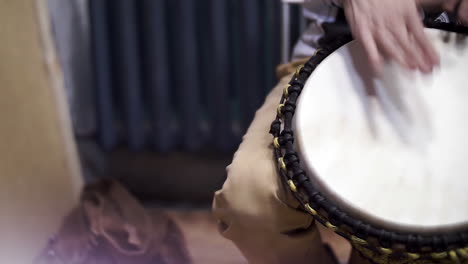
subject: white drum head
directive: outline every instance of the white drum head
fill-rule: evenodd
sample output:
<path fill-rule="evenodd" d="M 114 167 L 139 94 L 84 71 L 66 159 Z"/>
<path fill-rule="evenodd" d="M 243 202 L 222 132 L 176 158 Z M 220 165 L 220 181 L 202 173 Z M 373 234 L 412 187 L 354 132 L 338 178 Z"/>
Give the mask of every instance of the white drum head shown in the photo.
<path fill-rule="evenodd" d="M 380 80 L 372 79 L 366 57 L 361 46 L 356 41 L 346 45 L 327 57 L 310 76 L 300 96 L 295 116 L 296 145 L 301 156 L 301 163 L 322 193 L 352 215 L 358 216 L 373 224 L 402 231 L 437 232 L 464 226 L 468 223 L 468 41 L 455 34 L 428 28 L 427 35 L 441 56 L 441 64 L 432 74 L 426 75 L 416 72 L 408 72 L 392 64 L 387 65 Z"/>

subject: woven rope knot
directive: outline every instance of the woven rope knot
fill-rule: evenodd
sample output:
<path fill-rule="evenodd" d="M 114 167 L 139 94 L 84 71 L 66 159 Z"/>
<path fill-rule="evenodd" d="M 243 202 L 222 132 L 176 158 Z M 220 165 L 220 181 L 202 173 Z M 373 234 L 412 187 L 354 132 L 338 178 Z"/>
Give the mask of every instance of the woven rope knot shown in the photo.
<path fill-rule="evenodd" d="M 433 242 L 432 246 L 435 251 L 440 251 L 438 252 L 445 251 L 446 247 L 448 246 L 442 236 L 434 236 L 433 238 Z"/>
<path fill-rule="evenodd" d="M 309 66 L 311 65 L 305 64 L 301 71 L 301 72 L 306 73 L 308 75 L 310 75 L 313 71 L 314 70 L 313 67 Z"/>
<path fill-rule="evenodd" d="M 288 89 L 288 94 L 291 95 L 295 93 L 299 94 L 302 90 L 301 86 L 297 85 L 291 85 Z"/>
<path fill-rule="evenodd" d="M 383 229 L 381 229 L 379 233 L 380 233 L 378 237 L 380 242 L 380 245 L 385 248 L 391 247 L 391 239 L 390 232 L 387 231 Z"/>
<path fill-rule="evenodd" d="M 407 243 L 408 249 L 410 252 L 414 252 L 418 250 L 418 241 L 417 236 L 411 234 L 407 236 Z"/>
<path fill-rule="evenodd" d="M 341 219 L 340 214 L 340 212 L 336 206 L 331 206 L 329 212 L 329 220 L 332 224 L 337 225 L 341 224 L 340 223 L 339 220 Z"/>
<path fill-rule="evenodd" d="M 306 81 L 299 78 L 295 78 L 290 84 L 292 85 L 290 86 L 300 85 L 302 87 L 304 86 L 305 82 Z"/>
<path fill-rule="evenodd" d="M 294 134 L 292 130 L 288 129 L 289 130 L 284 130 L 281 132 L 281 136 L 280 138 L 281 142 L 280 143 L 281 145 L 285 144 L 289 142 L 292 144 L 294 143 Z"/>
<path fill-rule="evenodd" d="M 294 114 L 295 112 L 296 107 L 295 104 L 294 104 L 289 101 L 287 102 L 286 102 L 282 108 L 282 114 L 285 114 L 289 113 Z"/>
<path fill-rule="evenodd" d="M 297 183 L 298 188 L 299 187 L 302 187 L 304 183 L 304 182 L 309 181 L 308 177 L 303 173 L 299 173 L 301 174 L 296 174 L 293 176 L 295 179 Z"/>
<path fill-rule="evenodd" d="M 368 235 L 369 237 L 370 225 L 364 223 L 360 221 L 360 222 L 357 226 L 356 230 L 356 235 L 361 238 L 363 239 L 367 239 Z"/>
<path fill-rule="evenodd" d="M 299 161 L 298 155 L 293 151 L 290 150 L 286 150 L 286 152 L 284 156 L 285 162 L 287 164 L 285 165 L 289 167 Z"/>
<path fill-rule="evenodd" d="M 273 135 L 274 136 L 278 136 L 280 134 L 281 126 L 281 122 L 278 120 L 274 120 L 276 121 L 273 121 L 272 125 L 271 125 L 269 133 Z"/>
<path fill-rule="evenodd" d="M 460 242 L 466 245 L 467 243 L 468 245 L 468 233 L 466 232 L 462 233 L 460 235 L 462 241 Z"/>

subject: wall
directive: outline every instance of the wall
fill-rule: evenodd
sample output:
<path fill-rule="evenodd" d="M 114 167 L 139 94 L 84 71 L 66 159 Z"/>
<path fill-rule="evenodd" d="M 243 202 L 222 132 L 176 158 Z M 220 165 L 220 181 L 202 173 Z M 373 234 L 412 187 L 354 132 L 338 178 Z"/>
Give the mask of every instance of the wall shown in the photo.
<path fill-rule="evenodd" d="M 81 179 L 71 135 L 70 123 L 67 116 L 60 72 L 51 44 L 48 28 L 47 18 L 43 16 L 46 12 L 42 1 L 26 0 L 0 0 L 0 31 L 2 38 L 0 42 L 0 193 L 0 263 L 30 263 L 44 245 L 52 233 L 57 229 L 63 215 L 67 213 L 74 204 L 81 186 Z M 37 12 L 39 6 L 42 16 Z"/>

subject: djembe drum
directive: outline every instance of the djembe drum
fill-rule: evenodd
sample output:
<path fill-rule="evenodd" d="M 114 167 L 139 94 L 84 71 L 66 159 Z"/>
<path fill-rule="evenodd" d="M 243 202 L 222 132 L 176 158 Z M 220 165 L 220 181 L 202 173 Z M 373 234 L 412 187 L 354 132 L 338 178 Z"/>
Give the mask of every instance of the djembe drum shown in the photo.
<path fill-rule="evenodd" d="M 362 256 L 375 263 L 468 263 L 468 139 L 468 49 L 467 28 L 444 24 L 434 24 L 425 30 L 428 37 L 441 56 L 441 65 L 430 74 L 407 71 L 392 63 L 388 63 L 379 78 L 373 78 L 362 47 L 349 36 L 344 36 L 328 47 L 320 49 L 304 66 L 300 68 L 284 91 L 271 132 L 280 175 L 304 210 L 308 212 L 320 223 L 347 239 Z"/>

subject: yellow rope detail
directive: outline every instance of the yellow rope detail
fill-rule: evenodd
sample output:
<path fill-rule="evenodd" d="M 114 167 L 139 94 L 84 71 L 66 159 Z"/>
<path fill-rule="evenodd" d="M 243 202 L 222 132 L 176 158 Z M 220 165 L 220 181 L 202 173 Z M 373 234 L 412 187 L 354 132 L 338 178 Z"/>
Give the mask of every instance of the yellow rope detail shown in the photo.
<path fill-rule="evenodd" d="M 277 150 L 278 149 L 280 148 L 279 139 L 278 137 L 275 137 L 273 141 L 274 146 Z"/>
<path fill-rule="evenodd" d="M 308 213 L 310 213 L 315 216 L 318 214 L 316 210 L 311 207 L 307 202 L 305 205 L 306 210 L 310 212 Z"/>
<path fill-rule="evenodd" d="M 459 259 L 457 254 L 454 250 L 450 250 L 448 254 L 449 255 L 452 262 L 456 264 L 459 264 L 460 263 L 460 259 Z"/>
<path fill-rule="evenodd" d="M 364 240 L 356 236 L 352 235 L 351 238 L 352 241 L 359 244 L 363 245 L 367 245 L 368 244 L 367 241 Z"/>
<path fill-rule="evenodd" d="M 337 226 L 333 225 L 332 223 L 327 221 L 325 224 L 326 227 L 334 231 L 337 231 L 338 230 Z"/>
<path fill-rule="evenodd" d="M 435 259 L 442 259 L 447 257 L 448 256 L 447 252 L 442 252 L 438 253 L 431 253 L 431 257 Z"/>
<path fill-rule="evenodd" d="M 468 259 L 468 249 L 466 248 L 461 248 L 456 250 L 457 252 L 462 258 L 467 259 Z"/>
<path fill-rule="evenodd" d="M 282 109 L 284 106 L 284 104 L 280 104 L 277 109 L 277 113 L 280 118 L 282 115 Z"/>
<path fill-rule="evenodd" d="M 288 97 L 289 93 L 288 90 L 290 86 L 291 88 L 291 85 L 290 84 L 286 85 L 286 87 L 284 89 L 284 93 L 283 91 L 284 97 Z"/>
<path fill-rule="evenodd" d="M 293 181 L 292 180 L 288 180 L 289 188 L 290 186 L 291 191 L 296 192 L 297 192 L 297 189 Z"/>
<path fill-rule="evenodd" d="M 320 48 L 319 48 L 317 49 L 316 50 L 313 55 L 314 56 L 316 56 L 318 53 L 319 52 L 323 50 Z"/>
<path fill-rule="evenodd" d="M 387 254 L 388 255 L 393 253 L 393 250 L 388 248 L 384 248 L 382 247 L 378 249 L 384 254 Z"/>
<path fill-rule="evenodd" d="M 420 254 L 414 253 L 407 253 L 407 256 L 412 259 L 415 260 L 420 258 Z"/>
<path fill-rule="evenodd" d="M 279 165 L 281 169 L 285 171 L 287 170 L 286 165 L 283 158 L 284 157 L 280 157 L 278 160 Z"/>
<path fill-rule="evenodd" d="M 295 76 L 298 77 L 300 73 L 300 72 L 304 65 L 299 65 L 301 66 L 297 67 Z"/>

